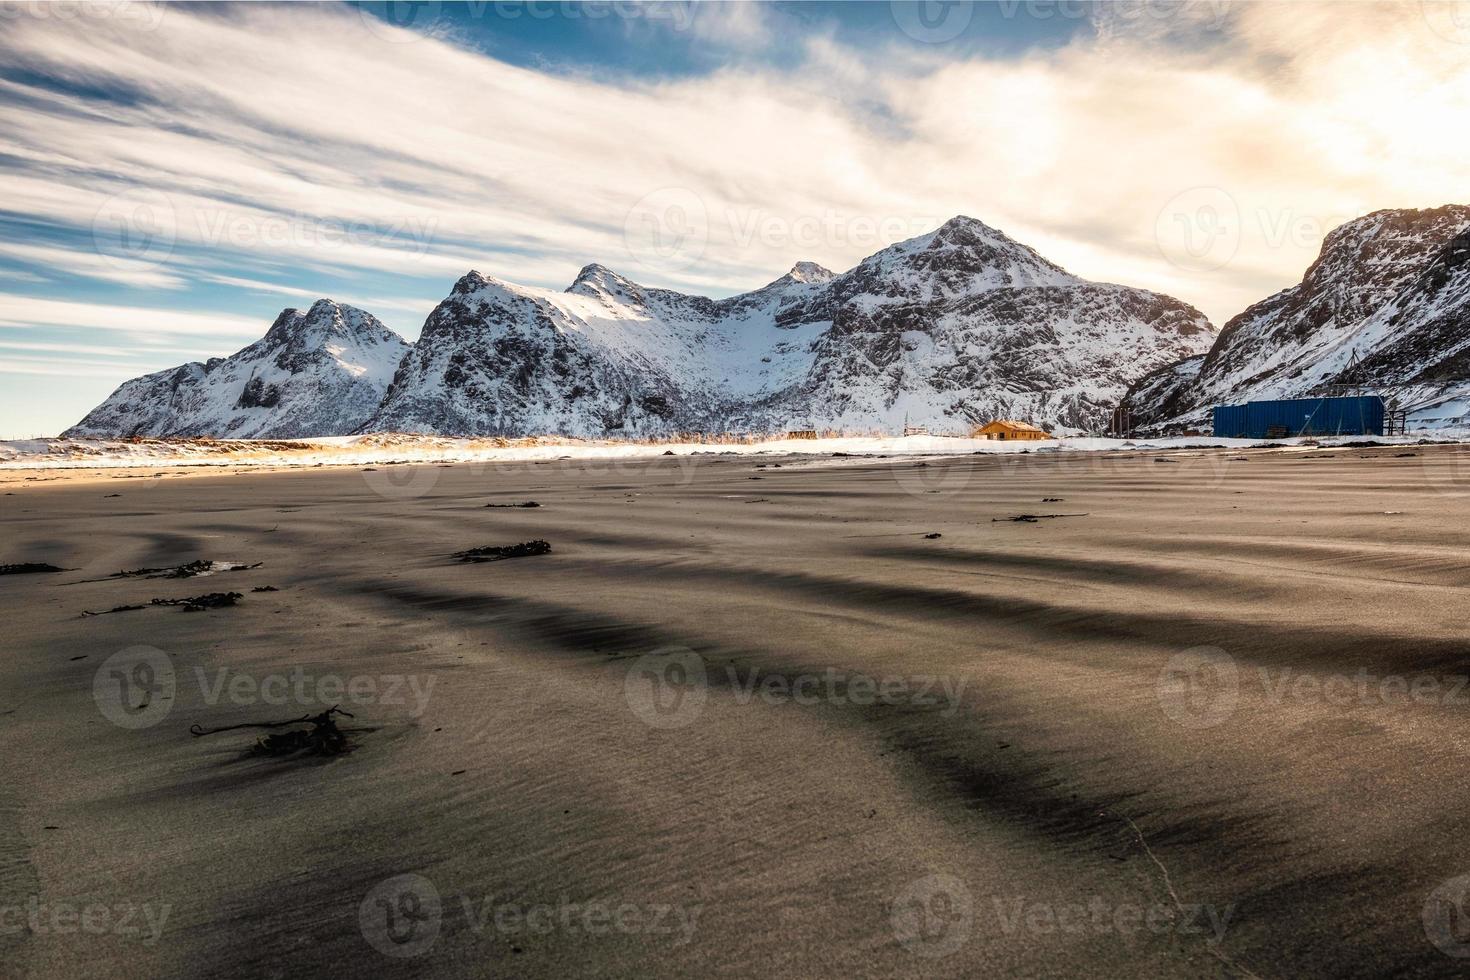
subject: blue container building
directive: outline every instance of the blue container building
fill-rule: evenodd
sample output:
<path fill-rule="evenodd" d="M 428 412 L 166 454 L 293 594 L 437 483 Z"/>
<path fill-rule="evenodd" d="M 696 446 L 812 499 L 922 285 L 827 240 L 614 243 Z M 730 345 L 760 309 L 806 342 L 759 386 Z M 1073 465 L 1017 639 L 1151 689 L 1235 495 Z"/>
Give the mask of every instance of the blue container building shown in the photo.
<path fill-rule="evenodd" d="M 1378 396 L 1362 396 L 1258 401 L 1237 405 L 1217 406 L 1213 411 L 1213 433 L 1215 437 L 1260 439 L 1311 436 L 1383 435 L 1385 412 L 1383 399 Z"/>

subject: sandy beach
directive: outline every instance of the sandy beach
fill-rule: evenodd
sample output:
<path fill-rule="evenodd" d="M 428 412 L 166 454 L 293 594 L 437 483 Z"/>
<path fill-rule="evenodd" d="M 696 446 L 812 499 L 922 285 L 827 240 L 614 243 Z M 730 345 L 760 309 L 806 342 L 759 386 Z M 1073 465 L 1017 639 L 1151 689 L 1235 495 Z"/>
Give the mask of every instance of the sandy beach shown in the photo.
<path fill-rule="evenodd" d="M 4 563 L 54 563 L 62 572 L 0 576 L 6 656 L 0 662 L 0 720 L 9 774 L 0 787 L 0 974 L 19 977 L 362 976 L 854 976 L 1351 977 L 1456 975 L 1470 948 L 1454 914 L 1470 890 L 1463 844 L 1470 801 L 1465 587 L 1470 585 L 1470 453 L 1461 445 L 958 456 L 946 459 L 716 456 L 274 470 L 10 471 L 0 476 Z M 271 757 L 250 750 L 269 730 L 189 731 L 313 715 L 336 705 L 350 713 L 346 754 Z M 491 562 L 459 562 L 456 551 L 542 540 L 551 553 Z M 237 605 L 200 611 L 150 603 L 236 591 Z M 113 572 L 222 562 L 193 578 Z"/>

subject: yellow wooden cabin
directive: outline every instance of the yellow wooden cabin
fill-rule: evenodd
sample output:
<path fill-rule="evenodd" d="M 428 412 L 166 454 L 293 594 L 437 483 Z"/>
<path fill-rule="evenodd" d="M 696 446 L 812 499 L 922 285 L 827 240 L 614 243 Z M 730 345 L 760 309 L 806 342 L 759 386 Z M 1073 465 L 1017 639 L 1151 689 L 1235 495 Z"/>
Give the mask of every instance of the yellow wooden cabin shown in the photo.
<path fill-rule="evenodd" d="M 1003 419 L 992 421 L 972 431 L 972 438 L 1013 441 L 1014 440 L 1046 440 L 1054 437 L 1042 429 L 1024 422 Z"/>

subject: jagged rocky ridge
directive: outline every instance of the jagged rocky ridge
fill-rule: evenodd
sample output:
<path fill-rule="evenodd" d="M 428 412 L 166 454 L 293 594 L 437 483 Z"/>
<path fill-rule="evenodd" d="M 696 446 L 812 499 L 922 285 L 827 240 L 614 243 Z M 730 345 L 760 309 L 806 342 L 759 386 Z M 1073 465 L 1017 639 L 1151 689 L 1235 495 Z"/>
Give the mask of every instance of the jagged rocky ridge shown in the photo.
<path fill-rule="evenodd" d="M 977 421 L 1005 415 L 1055 426 L 1092 426 L 1138 374 L 1207 348 L 1214 335 L 1204 315 L 1179 301 L 1144 290 L 1084 281 L 979 221 L 961 217 L 926 235 L 886 248 L 839 276 L 808 262 L 759 290 L 718 301 L 640 286 L 599 265 L 587 266 L 564 293 L 520 287 L 471 272 L 429 318 L 367 429 L 462 434 L 656 435 L 682 431 L 775 431 L 796 427 L 892 431 L 905 421 L 957 432 Z"/>
<path fill-rule="evenodd" d="M 62 434 L 67 437 L 170 436 L 213 436 L 233 438 L 284 438 L 349 433 L 361 426 L 377 410 L 394 372 L 410 345 L 369 313 L 321 299 L 305 311 L 286 309 L 277 318 L 263 338 L 231 356 L 190 363 L 127 381 L 76 425 Z"/>
<path fill-rule="evenodd" d="M 762 289 L 720 300 L 641 286 L 600 265 L 588 265 L 565 292 L 523 287 L 471 272 L 460 279 L 398 363 L 380 403 L 354 419 L 309 414 L 262 424 L 251 373 L 232 369 L 208 411 L 181 413 L 171 406 L 181 399 L 173 376 L 211 373 L 215 360 L 129 382 L 70 434 L 197 434 L 274 436 L 386 431 L 463 435 L 659 436 L 678 432 L 769 431 L 808 427 L 892 431 L 906 421 L 944 431 L 964 431 L 973 422 L 1004 416 L 1073 429 L 1094 426 L 1139 375 L 1207 349 L 1215 335 L 1203 314 L 1178 300 L 1144 290 L 1081 280 L 982 222 L 960 216 L 931 233 L 885 248 L 842 275 L 805 261 Z M 288 379 L 274 375 L 259 383 L 283 385 Z"/>
<path fill-rule="evenodd" d="M 1326 237 L 1319 256 L 1298 284 L 1255 304 L 1227 323 L 1209 353 L 1166 366 L 1136 381 L 1125 398 L 1137 425 L 1147 430 L 1193 429 L 1205 425 L 1212 406 L 1249 400 L 1342 393 L 1345 385 L 1380 391 L 1428 424 L 1454 422 L 1470 409 L 1470 206 L 1450 205 L 1430 210 L 1381 210 L 1341 225 Z"/>

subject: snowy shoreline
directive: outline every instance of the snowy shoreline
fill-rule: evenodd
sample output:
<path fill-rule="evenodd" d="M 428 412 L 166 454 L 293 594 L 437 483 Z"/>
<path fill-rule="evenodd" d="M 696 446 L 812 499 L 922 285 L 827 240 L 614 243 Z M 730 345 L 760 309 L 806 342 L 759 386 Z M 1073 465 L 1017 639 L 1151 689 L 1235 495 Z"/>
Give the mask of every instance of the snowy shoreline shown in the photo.
<path fill-rule="evenodd" d="M 745 443 L 693 442 L 642 443 L 545 438 L 504 440 L 401 435 L 368 435 L 285 440 L 146 439 L 138 441 L 92 439 L 0 440 L 0 470 L 97 469 L 175 466 L 298 467 L 408 463 L 508 463 L 556 460 L 627 460 L 667 456 L 717 455 L 857 457 L 1043 453 L 1088 453 L 1138 450 L 1177 451 L 1213 448 L 1240 450 L 1267 445 L 1307 449 L 1367 441 L 1390 445 L 1413 444 L 1425 440 L 1458 442 L 1470 438 L 1470 432 L 1457 430 L 1394 436 L 1298 438 L 1270 441 L 1190 436 L 1134 440 L 1088 437 L 1068 437 L 1032 442 L 1001 442 L 970 438 L 934 436 L 878 437 L 862 436 L 809 439 L 778 438 Z"/>

